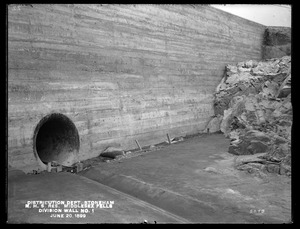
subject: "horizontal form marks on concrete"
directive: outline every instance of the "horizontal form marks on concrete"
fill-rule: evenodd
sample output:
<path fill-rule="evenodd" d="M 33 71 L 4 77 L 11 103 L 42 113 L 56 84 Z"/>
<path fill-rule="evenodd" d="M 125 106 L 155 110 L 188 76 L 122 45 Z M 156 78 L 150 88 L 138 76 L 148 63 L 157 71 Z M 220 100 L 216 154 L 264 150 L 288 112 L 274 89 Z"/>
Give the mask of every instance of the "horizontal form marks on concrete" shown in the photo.
<path fill-rule="evenodd" d="M 106 147 L 107 141 L 125 148 L 135 146 L 134 140 L 138 139 L 142 145 L 158 143 L 167 132 L 176 136 L 194 133 L 203 130 L 213 111 L 213 93 L 223 75 L 225 64 L 238 62 L 242 59 L 261 59 L 261 47 L 265 27 L 204 5 L 193 6 L 187 5 L 99 5 L 85 4 L 81 5 L 55 4 L 43 5 L 33 4 L 31 5 L 9 5 L 8 10 L 8 115 L 9 154 L 14 154 L 21 147 L 28 149 L 33 148 L 32 143 L 34 128 L 43 117 L 52 113 L 60 113 L 69 117 L 79 129 L 79 136 L 82 141 L 79 154 L 85 159 L 97 155 Z M 23 162 L 15 155 L 11 155 L 12 163 L 19 166 Z M 151 113 L 156 109 L 158 113 L 162 110 L 170 115 L 163 117 Z M 122 121 L 109 121 L 110 116 Z M 106 119 L 103 125 L 98 123 L 101 118 Z M 97 126 L 86 125 L 96 123 Z M 22 128 L 20 123 L 26 123 Z M 29 156 L 34 152 L 27 152 Z"/>

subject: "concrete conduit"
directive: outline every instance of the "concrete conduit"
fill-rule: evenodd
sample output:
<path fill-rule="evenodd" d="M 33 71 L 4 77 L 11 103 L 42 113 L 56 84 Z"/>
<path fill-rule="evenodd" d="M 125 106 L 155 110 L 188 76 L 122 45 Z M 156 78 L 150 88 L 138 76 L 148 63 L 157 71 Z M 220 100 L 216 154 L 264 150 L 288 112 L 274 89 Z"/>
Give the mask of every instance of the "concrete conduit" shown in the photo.
<path fill-rule="evenodd" d="M 66 116 L 62 114 L 58 113 L 53 113 L 46 116 L 42 119 L 40 121 L 36 127 L 34 133 L 33 144 L 35 156 L 39 158 L 43 163 L 47 164 L 48 162 L 55 161 L 62 165 L 69 166 L 76 162 L 80 146 L 79 135 L 76 127 L 74 123 Z"/>

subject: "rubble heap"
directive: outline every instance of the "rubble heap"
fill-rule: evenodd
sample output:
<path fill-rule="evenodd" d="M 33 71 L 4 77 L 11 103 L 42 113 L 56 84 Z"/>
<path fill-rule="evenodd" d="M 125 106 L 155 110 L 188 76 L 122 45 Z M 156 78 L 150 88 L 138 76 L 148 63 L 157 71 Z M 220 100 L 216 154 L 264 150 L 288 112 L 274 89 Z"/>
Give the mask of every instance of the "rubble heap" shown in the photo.
<path fill-rule="evenodd" d="M 291 56 L 285 56 L 280 58 L 269 59 L 261 62 L 253 61 L 240 62 L 236 65 L 227 65 L 225 75 L 221 82 L 216 89 L 214 107 L 216 116 L 210 123 L 220 123 L 219 129 L 232 140 L 228 152 L 237 155 L 244 155 L 264 153 L 259 160 L 252 160 L 248 164 L 245 162 L 238 167 L 238 169 L 265 170 L 269 172 L 289 175 L 291 170 L 291 139 L 292 117 L 291 90 Z"/>

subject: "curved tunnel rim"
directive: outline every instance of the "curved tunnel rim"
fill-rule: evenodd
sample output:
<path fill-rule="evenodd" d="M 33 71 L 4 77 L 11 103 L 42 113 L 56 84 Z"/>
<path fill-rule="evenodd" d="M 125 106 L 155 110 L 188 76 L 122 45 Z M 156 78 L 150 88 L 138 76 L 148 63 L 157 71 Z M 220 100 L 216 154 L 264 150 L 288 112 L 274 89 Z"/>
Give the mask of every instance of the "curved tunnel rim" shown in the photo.
<path fill-rule="evenodd" d="M 78 148 L 76 145 L 76 154 L 78 154 L 80 149 L 80 138 L 78 130 L 75 124 L 72 120 L 71 118 L 64 114 L 59 112 L 52 112 L 42 117 L 35 127 L 33 134 L 33 150 L 34 156 L 41 166 L 44 167 L 47 165 L 41 160 L 36 148 L 36 142 L 37 136 L 41 127 L 49 120 L 51 120 L 51 117 L 56 116 L 56 115 L 68 120 L 69 123 L 74 127 L 76 134 L 78 144 Z"/>

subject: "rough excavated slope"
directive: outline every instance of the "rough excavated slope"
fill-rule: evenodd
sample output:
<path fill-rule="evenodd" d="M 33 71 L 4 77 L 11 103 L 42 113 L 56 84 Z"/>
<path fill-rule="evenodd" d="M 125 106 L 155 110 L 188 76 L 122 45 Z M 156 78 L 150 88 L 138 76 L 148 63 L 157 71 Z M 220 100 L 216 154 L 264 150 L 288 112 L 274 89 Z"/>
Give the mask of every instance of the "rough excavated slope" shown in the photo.
<path fill-rule="evenodd" d="M 280 58 L 284 56 L 290 56 L 291 54 L 291 28 L 287 27 L 281 27 L 271 26 L 273 27 L 268 27 L 265 31 L 264 37 L 263 54 L 263 59 Z"/>
<path fill-rule="evenodd" d="M 291 176 L 291 147 L 293 116 L 293 110 L 291 98 L 291 84 L 292 80 L 291 65 L 291 56 L 284 56 L 284 57 L 270 59 L 258 62 L 250 60 L 231 65 L 226 66 L 226 73 L 223 80 L 217 88 L 215 96 L 215 111 L 216 117 L 209 123 L 208 128 L 221 130 L 232 141 L 227 152 L 237 155 L 251 155 L 258 154 L 259 156 L 250 157 L 237 166 L 238 169 L 246 170 L 251 173 L 261 176 L 261 171 L 274 173 Z"/>
<path fill-rule="evenodd" d="M 134 139 L 137 139 L 142 146 L 164 141 L 167 132 L 172 137 L 199 132 L 203 129 L 213 113 L 213 93 L 223 75 L 225 65 L 247 59 L 260 60 L 262 53 L 261 48 L 265 27 L 207 6 L 179 5 L 9 5 L 8 11 L 8 165 L 26 170 L 39 166 L 34 153 L 34 130 L 42 118 L 52 113 L 59 113 L 67 116 L 75 125 L 78 131 L 80 140 L 79 161 L 96 156 L 109 146 L 118 146 L 125 149 L 136 148 Z"/>

